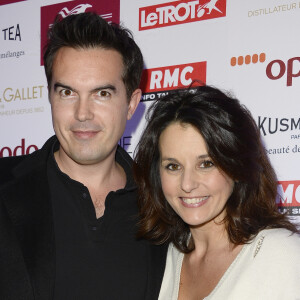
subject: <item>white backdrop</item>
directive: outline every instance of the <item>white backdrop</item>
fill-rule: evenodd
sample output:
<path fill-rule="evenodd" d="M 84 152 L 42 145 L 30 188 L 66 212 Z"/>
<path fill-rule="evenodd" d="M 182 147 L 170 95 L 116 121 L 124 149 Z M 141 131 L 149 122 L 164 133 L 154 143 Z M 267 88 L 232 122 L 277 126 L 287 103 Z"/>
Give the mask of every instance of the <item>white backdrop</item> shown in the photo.
<path fill-rule="evenodd" d="M 42 25 L 46 18 L 63 10 L 65 14 L 70 13 L 75 7 L 87 10 L 96 10 L 101 14 L 110 15 L 111 20 L 121 22 L 131 30 L 145 57 L 145 75 L 148 79 L 144 84 L 144 100 L 139 106 L 137 113 L 129 123 L 120 144 L 132 155 L 145 123 L 144 114 L 152 101 L 170 90 L 187 86 L 191 79 L 198 79 L 222 89 L 229 90 L 250 109 L 260 129 L 269 156 L 277 172 L 279 180 L 278 188 L 284 199 L 278 199 L 279 206 L 300 221 L 300 106 L 299 102 L 300 72 L 300 40 L 297 33 L 300 26 L 300 2 L 284 0 L 254 0 L 250 1 L 232 0 L 198 0 L 174 1 L 140 0 L 100 1 L 92 0 L 82 1 L 34 0 L 17 1 L 0 0 L 0 157 L 30 153 L 41 146 L 53 134 L 50 109 L 47 92 L 47 85 L 43 67 L 40 63 Z"/>

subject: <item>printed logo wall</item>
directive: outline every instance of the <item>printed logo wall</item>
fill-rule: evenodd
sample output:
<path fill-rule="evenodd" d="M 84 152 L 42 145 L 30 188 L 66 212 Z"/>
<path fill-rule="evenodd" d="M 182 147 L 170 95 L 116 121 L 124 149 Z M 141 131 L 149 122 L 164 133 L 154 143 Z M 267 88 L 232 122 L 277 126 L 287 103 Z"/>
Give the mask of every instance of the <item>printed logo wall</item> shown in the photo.
<path fill-rule="evenodd" d="M 195 63 L 171 66 L 149 69 L 145 69 L 142 74 L 141 87 L 143 94 L 142 101 L 149 101 L 159 99 L 173 90 L 178 90 L 187 88 L 193 83 L 193 86 L 201 85 L 206 83 L 206 62 L 199 62 Z M 198 78 L 198 82 L 193 82 L 193 80 Z"/>
<path fill-rule="evenodd" d="M 226 0 L 212 0 L 208 2 L 204 0 L 200 1 L 177 1 L 151 6 L 143 7 L 139 9 L 139 30 L 144 30 L 175 25 L 211 19 L 226 16 Z"/>
<path fill-rule="evenodd" d="M 0 126 L 5 129 L 0 131 L 0 156 L 9 156 L 29 153 L 40 147 L 53 132 L 51 124 L 45 77 L 42 64 L 41 53 L 46 41 L 46 33 L 56 14 L 61 17 L 81 11 L 95 11 L 114 22 L 121 22 L 131 30 L 144 55 L 146 64 L 142 78 L 143 98 L 137 112 L 129 124 L 120 143 L 132 156 L 145 124 L 144 115 L 153 101 L 176 89 L 185 89 L 197 78 L 195 85 L 207 83 L 230 91 L 248 107 L 257 123 L 264 142 L 266 151 L 278 175 L 279 182 L 277 203 L 280 209 L 300 219 L 299 173 L 300 159 L 300 125 L 299 102 L 300 74 L 300 41 L 296 38 L 292 30 L 300 25 L 300 5 L 297 1 L 269 0 L 262 1 L 216 0 L 198 0 L 170 1 L 166 0 L 74 1 L 65 2 L 52 0 L 36 1 L 0 1 L 0 14 L 5 17 L 0 19 L 0 76 Z M 33 11 L 40 11 L 40 15 L 32 16 Z"/>
<path fill-rule="evenodd" d="M 198 61 L 192 60 L 179 64 L 185 58 L 181 55 L 177 55 L 176 60 L 177 64 L 173 65 L 165 65 L 164 62 L 158 67 L 152 68 L 145 68 L 143 72 L 140 86 L 143 92 L 143 94 L 140 106 L 147 110 L 152 101 L 156 100 L 175 90 L 186 89 L 192 85 L 193 87 L 206 84 L 207 65 L 207 61 Z M 221 0 L 218 6 L 214 0 L 209 2 L 203 1 L 179 1 L 167 2 L 162 4 L 139 7 L 138 9 L 139 13 L 138 18 L 139 27 L 138 29 L 142 34 L 146 31 L 158 31 L 162 28 L 196 22 L 219 18 L 226 16 L 226 0 Z M 136 128 L 132 129 L 129 124 L 129 129 L 125 131 L 126 138 L 130 141 L 125 148 L 130 154 L 133 154 L 139 139 L 142 129 L 146 124 L 142 118 Z M 145 39 L 145 44 L 147 49 L 152 43 Z M 133 8 L 128 8 L 128 13 L 133 11 Z M 161 38 L 169 40 L 170 36 Z M 164 55 L 168 55 L 167 49 Z M 131 131 L 135 133 L 133 137 Z M 141 113 L 138 110 L 137 114 Z"/>
<path fill-rule="evenodd" d="M 102 1 L 92 0 L 88 1 L 88 3 L 84 3 L 80 0 L 74 1 L 67 2 L 46 6 L 41 7 L 41 65 L 43 65 L 43 61 L 42 57 L 43 49 L 46 44 L 47 40 L 47 32 L 49 28 L 52 24 L 54 20 L 57 15 L 61 18 L 65 18 L 69 15 L 92 11 L 97 13 L 109 22 L 113 22 L 118 24 L 120 20 L 120 5 L 119 0 Z"/>
<path fill-rule="evenodd" d="M 87 2 L 71 1 L 46 5 L 48 1 L 43 1 L 43 7 L 37 6 L 39 4 L 28 1 L 9 1 L 9 5 L 0 6 L 0 14 L 8 17 L 6 19 L 0 18 L 1 31 L 0 56 L 0 72 L 1 76 L 0 89 L 0 121 L 3 129 L 0 133 L 0 157 L 28 154 L 40 148 L 43 144 L 53 133 L 46 81 L 42 64 L 42 50 L 46 42 L 47 30 L 57 15 L 63 18 L 68 15 L 88 11 L 94 11 L 110 22 L 119 23 L 120 13 L 120 0 L 106 2 L 91 0 Z M 41 14 L 32 17 L 31 12 L 40 10 Z M 0 4 L 8 4 L 3 0 Z M 24 49 L 25 45 L 29 47 Z"/>
<path fill-rule="evenodd" d="M 187 23 L 196 22 L 218 18 L 226 16 L 226 0 L 217 1 L 213 0 L 211 1 L 176 1 L 155 5 L 143 7 L 139 8 L 139 31 L 154 29 L 177 25 L 182 25 Z M 187 88 L 193 83 L 194 86 L 206 84 L 207 61 L 204 61 L 186 63 L 181 65 L 163 66 L 158 68 L 148 69 L 144 70 L 141 83 L 141 87 L 143 91 L 143 101 L 149 101 L 159 99 L 173 90 L 178 89 L 183 89 Z"/>
<path fill-rule="evenodd" d="M 35 72 L 28 76 L 28 74 L 34 64 L 32 61 L 31 50 L 33 43 L 28 39 L 29 35 L 34 36 L 34 30 L 31 31 L 31 26 L 26 9 L 23 8 L 29 7 L 29 2 L 25 1 L 0 1 L 0 12 L 1 16 L 0 21 L 0 75 L 1 79 L 0 84 L 0 123 L 1 127 L 0 136 L 0 157 L 25 154 L 35 151 L 37 147 L 28 136 L 30 126 L 28 121 L 31 116 L 40 114 L 44 109 L 42 97 L 45 95 L 43 82 L 37 76 L 32 80 L 31 76 Z"/>
<path fill-rule="evenodd" d="M 28 1 L 26 0 L 0 0 L 0 6 L 3 5 L 10 4 L 23 1 Z"/>
<path fill-rule="evenodd" d="M 293 181 L 280 181 L 278 187 L 278 191 L 279 195 L 276 202 L 281 212 L 286 213 L 292 216 L 299 216 L 300 214 L 300 180 L 297 180 Z"/>
<path fill-rule="evenodd" d="M 238 0 L 226 1 L 163 1 L 141 1 L 122 13 L 125 22 L 131 24 L 144 52 L 147 66 L 143 73 L 141 86 L 143 90 L 142 104 L 147 110 L 153 101 L 176 89 L 186 88 L 195 79 L 230 91 L 240 99 L 251 111 L 262 136 L 266 150 L 278 175 L 278 193 L 277 204 L 281 211 L 285 211 L 292 216 L 300 216 L 299 173 L 295 166 L 300 166 L 300 120 L 298 99 L 300 79 L 300 42 L 296 41 L 289 29 L 300 23 L 300 3 L 278 1 L 278 5 L 274 5 L 274 1 L 268 0 L 263 2 L 253 1 L 241 4 Z M 138 24 L 126 18 L 129 12 L 138 11 Z M 131 140 L 137 143 L 145 122 L 135 133 Z M 279 34 L 284 40 L 278 41 Z M 132 142 L 131 149 L 136 147 Z"/>
<path fill-rule="evenodd" d="M 232 57 L 230 63 L 232 67 L 241 67 L 240 71 L 244 68 L 258 64 L 264 65 L 264 68 L 257 68 L 256 71 L 264 76 L 263 81 L 266 86 L 271 83 L 276 88 L 281 90 L 281 94 L 284 98 L 277 94 L 272 100 L 279 100 L 279 104 L 278 108 L 267 105 L 263 103 L 257 113 L 257 125 L 265 142 L 265 148 L 271 160 L 277 167 L 276 171 L 281 178 L 278 184 L 278 196 L 276 201 L 280 211 L 286 213 L 291 216 L 300 216 L 300 191 L 299 187 L 300 183 L 298 170 L 300 151 L 300 117 L 298 104 L 293 105 L 293 99 L 298 99 L 298 92 L 292 90 L 293 86 L 299 85 L 300 67 L 300 57 L 272 57 L 272 52 L 270 48 L 268 53 L 262 53 L 248 54 L 244 56 Z M 265 106 L 267 113 L 261 113 Z M 268 12 L 274 12 L 274 9 L 269 9 Z M 296 8 L 293 4 L 290 9 Z M 294 180 L 288 180 L 285 178 L 291 178 Z"/>

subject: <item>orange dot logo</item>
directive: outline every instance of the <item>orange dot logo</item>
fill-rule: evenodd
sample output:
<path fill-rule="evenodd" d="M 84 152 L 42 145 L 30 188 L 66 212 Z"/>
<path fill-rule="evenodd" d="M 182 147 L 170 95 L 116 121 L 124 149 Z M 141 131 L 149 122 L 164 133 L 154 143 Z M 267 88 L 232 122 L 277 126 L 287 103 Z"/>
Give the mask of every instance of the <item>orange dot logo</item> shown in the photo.
<path fill-rule="evenodd" d="M 259 56 L 259 61 L 261 62 L 265 62 L 266 58 L 266 54 L 265 53 L 261 53 Z"/>
<path fill-rule="evenodd" d="M 234 67 L 234 66 L 238 65 L 241 66 L 244 64 L 246 65 L 255 64 L 259 62 L 262 63 L 266 61 L 266 55 L 265 53 L 255 54 L 257 53 L 250 55 L 248 54 L 244 56 L 232 57 L 231 57 L 230 61 L 230 65 Z"/>
<path fill-rule="evenodd" d="M 243 56 L 239 56 L 238 59 L 238 65 L 243 65 L 244 61 L 244 57 Z"/>
<path fill-rule="evenodd" d="M 247 65 L 251 63 L 251 56 L 250 55 L 246 55 L 245 58 L 245 64 L 247 64 Z"/>
<path fill-rule="evenodd" d="M 256 64 L 258 61 L 258 55 L 256 54 L 255 53 L 252 57 L 252 63 Z"/>
<path fill-rule="evenodd" d="M 237 62 L 236 57 L 232 57 L 231 60 L 231 66 L 235 66 Z"/>

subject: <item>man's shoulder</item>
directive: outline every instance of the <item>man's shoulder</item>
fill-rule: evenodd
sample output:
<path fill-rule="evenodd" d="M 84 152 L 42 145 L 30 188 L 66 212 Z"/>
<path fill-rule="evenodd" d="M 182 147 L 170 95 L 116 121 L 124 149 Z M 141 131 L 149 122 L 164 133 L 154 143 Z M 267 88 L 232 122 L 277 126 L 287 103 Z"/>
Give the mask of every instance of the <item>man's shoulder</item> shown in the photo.
<path fill-rule="evenodd" d="M 16 166 L 26 158 L 29 156 L 27 155 L 21 155 L 23 156 L 6 157 L 4 157 L 0 158 L 0 169 L 3 170 L 8 170 L 12 169 Z M 3 175 L 1 171 L 0 177 L 2 175 Z"/>
<path fill-rule="evenodd" d="M 13 174 L 13 170 L 26 159 L 29 155 L 21 155 L 23 156 L 8 157 L 0 158 L 0 171 L 1 169 L 0 176 L 0 186 L 1 186 L 10 181 L 13 180 L 14 176 Z"/>
<path fill-rule="evenodd" d="M 8 183 L 16 179 L 16 178 L 25 177 L 34 170 L 38 169 L 37 168 L 45 166 L 51 147 L 53 143 L 53 137 L 46 142 L 42 148 L 30 154 L 26 155 L 11 157 L 0 158 L 0 187 L 2 187 Z"/>
<path fill-rule="evenodd" d="M 120 146 L 118 145 L 117 147 L 116 154 L 115 158 L 117 163 L 122 167 L 125 172 L 126 176 L 126 187 L 129 188 L 135 187 L 135 183 L 134 183 L 132 167 L 133 165 L 133 160 L 129 154 Z"/>
<path fill-rule="evenodd" d="M 116 154 L 116 161 L 120 163 L 122 165 L 126 164 L 127 166 L 131 168 L 133 163 L 133 159 L 131 157 L 127 152 L 125 149 L 118 145 L 117 147 Z"/>

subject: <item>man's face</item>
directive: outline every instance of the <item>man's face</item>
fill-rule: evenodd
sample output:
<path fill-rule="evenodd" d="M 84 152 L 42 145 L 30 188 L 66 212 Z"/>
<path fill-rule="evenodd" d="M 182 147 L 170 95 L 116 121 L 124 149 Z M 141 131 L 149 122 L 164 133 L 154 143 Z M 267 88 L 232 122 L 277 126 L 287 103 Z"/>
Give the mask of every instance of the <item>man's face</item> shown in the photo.
<path fill-rule="evenodd" d="M 130 99 L 127 98 L 126 91 L 122 76 L 124 66 L 121 55 L 116 50 L 108 50 L 100 48 L 78 49 L 63 47 L 58 52 L 53 62 L 51 86 L 49 88 L 52 111 L 52 117 L 54 129 L 60 143 L 59 156 L 64 161 L 73 161 L 79 164 L 88 165 L 96 164 L 103 161 L 109 157 L 114 157 L 116 146 L 125 129 L 126 121 L 131 118 L 139 102 L 141 94 L 140 90 L 135 90 Z"/>

